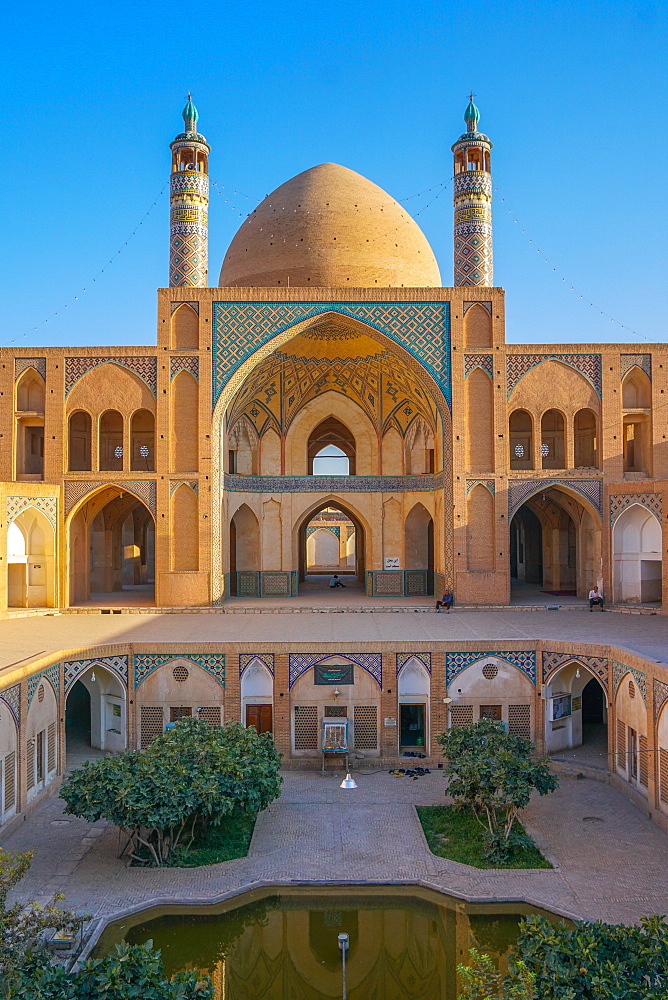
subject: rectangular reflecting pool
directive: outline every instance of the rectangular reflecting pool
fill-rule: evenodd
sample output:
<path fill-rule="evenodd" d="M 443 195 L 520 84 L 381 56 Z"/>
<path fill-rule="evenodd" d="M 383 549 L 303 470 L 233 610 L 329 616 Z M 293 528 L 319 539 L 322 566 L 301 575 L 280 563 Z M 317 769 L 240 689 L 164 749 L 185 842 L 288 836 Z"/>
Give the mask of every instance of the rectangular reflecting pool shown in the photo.
<path fill-rule="evenodd" d="M 505 971 L 521 917 L 535 912 L 556 920 L 555 916 L 522 904 L 465 904 L 453 898 L 416 887 L 352 886 L 348 887 L 301 887 L 254 891 L 215 907 L 179 907 L 149 910 L 109 925 L 98 940 L 94 954 L 103 955 L 121 940 L 139 944 L 150 940 L 161 952 L 167 974 L 194 967 L 209 973 L 214 981 L 217 1000 L 317 1000 L 342 997 L 342 962 L 337 935 L 347 932 L 349 939 L 347 958 L 347 1000 L 456 1000 L 459 991 L 457 964 L 467 962 L 470 947 L 490 954 L 498 968 Z"/>

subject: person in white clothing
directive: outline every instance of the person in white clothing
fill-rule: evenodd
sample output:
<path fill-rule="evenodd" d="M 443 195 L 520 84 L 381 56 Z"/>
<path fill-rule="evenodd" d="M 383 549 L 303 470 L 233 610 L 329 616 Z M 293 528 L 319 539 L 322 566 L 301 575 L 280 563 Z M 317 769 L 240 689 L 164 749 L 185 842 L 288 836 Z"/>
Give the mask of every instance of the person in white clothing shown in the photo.
<path fill-rule="evenodd" d="M 602 612 L 603 610 L 603 604 L 604 602 L 603 597 L 599 590 L 598 586 L 594 586 L 594 587 L 589 593 L 589 598 L 590 612 L 592 612 L 594 605 L 599 605 Z"/>

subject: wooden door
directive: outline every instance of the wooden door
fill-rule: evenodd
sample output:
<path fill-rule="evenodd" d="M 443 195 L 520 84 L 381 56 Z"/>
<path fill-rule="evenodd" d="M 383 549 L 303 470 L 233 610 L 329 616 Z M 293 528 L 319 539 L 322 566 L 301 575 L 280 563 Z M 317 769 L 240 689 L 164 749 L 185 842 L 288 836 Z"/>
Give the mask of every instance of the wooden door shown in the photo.
<path fill-rule="evenodd" d="M 259 735 L 272 732 L 273 724 L 271 704 L 254 704 L 246 706 L 246 727 L 254 726 Z"/>

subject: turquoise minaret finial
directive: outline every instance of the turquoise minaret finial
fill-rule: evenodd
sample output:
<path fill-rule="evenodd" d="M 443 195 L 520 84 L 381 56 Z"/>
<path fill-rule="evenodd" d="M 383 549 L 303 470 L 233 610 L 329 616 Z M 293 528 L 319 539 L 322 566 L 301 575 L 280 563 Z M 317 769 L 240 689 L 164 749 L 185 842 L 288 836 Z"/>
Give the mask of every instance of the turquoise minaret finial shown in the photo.
<path fill-rule="evenodd" d="M 198 113 L 189 93 L 182 115 L 185 125 L 184 131 L 177 136 L 171 144 L 172 156 L 172 169 L 170 181 L 170 287 L 180 286 L 203 287 L 207 286 L 208 244 L 208 205 L 209 193 L 208 160 L 210 149 L 204 136 L 197 131 Z"/>
<path fill-rule="evenodd" d="M 195 133 L 197 130 L 198 112 L 191 98 L 191 94 L 188 92 L 187 102 L 183 110 L 182 115 L 185 125 L 185 131 L 188 133 Z"/>
<path fill-rule="evenodd" d="M 472 92 L 469 96 L 469 103 L 464 116 L 468 132 L 476 132 L 480 117 L 480 113 L 474 102 L 475 95 Z"/>

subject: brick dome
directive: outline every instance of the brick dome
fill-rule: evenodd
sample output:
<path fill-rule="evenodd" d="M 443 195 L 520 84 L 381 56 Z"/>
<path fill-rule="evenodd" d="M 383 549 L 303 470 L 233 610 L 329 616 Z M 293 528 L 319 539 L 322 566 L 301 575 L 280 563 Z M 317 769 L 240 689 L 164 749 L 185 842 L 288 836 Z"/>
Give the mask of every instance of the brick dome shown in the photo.
<path fill-rule="evenodd" d="M 441 287 L 438 265 L 430 246 L 416 222 L 390 195 L 361 175 L 340 165 L 327 163 L 306 170 L 280 186 L 261 203 L 242 224 L 229 246 L 220 273 L 219 286 L 364 287 Z"/>

